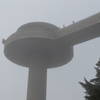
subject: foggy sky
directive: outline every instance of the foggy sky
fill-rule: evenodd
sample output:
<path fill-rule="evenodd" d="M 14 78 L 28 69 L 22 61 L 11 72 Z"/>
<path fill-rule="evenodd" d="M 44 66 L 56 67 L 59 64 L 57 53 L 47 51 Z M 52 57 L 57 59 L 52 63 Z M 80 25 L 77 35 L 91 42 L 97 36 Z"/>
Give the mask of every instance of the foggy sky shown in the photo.
<path fill-rule="evenodd" d="M 73 20 L 77 22 L 78 21 L 94 14 L 98 12 L 100 12 L 100 1 L 98 0 L 0 0 L 0 68 L 1 66 L 0 73 L 0 100 L 26 100 L 27 89 L 28 69 L 17 65 L 7 60 L 3 53 L 3 51 L 4 47 L 2 43 L 2 39 L 4 38 L 6 39 L 10 34 L 14 33 L 19 26 L 28 22 L 41 21 L 43 21 L 51 23 L 56 25 L 60 27 L 71 24 Z M 93 78 L 95 74 L 95 69 L 94 71 L 95 64 L 98 60 L 100 57 L 100 38 L 85 42 L 74 47 L 74 57 L 72 61 L 66 65 L 62 66 L 58 68 L 48 70 L 47 89 L 47 100 L 85 100 L 84 97 L 84 89 L 79 85 L 78 81 L 83 81 L 84 77 L 87 77 L 88 79 Z"/>

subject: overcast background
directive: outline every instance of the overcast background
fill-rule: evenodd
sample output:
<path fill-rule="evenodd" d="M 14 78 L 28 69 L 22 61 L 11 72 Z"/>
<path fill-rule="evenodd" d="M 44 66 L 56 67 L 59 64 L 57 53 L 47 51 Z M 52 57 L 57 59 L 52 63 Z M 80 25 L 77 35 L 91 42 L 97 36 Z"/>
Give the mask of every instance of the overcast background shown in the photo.
<path fill-rule="evenodd" d="M 19 26 L 25 23 L 29 22 L 40 21 L 44 21 L 49 22 L 56 25 L 60 27 L 62 27 L 62 25 L 67 25 L 71 24 L 73 20 L 77 22 L 78 21 L 94 14 L 100 12 L 100 0 L 0 0 L 0 100 L 26 100 L 27 89 L 28 69 L 17 65 L 11 62 L 4 57 L 3 50 L 4 47 L 2 43 L 2 39 L 4 38 L 6 39 L 10 34 L 14 33 Z M 100 57 L 100 38 L 98 38 L 87 42 L 85 42 L 74 47 L 74 57 L 72 61 L 66 65 L 63 66 L 59 68 L 51 69 L 48 70 L 47 89 L 47 100 L 85 100 L 84 97 L 84 89 L 80 86 L 78 82 L 83 81 L 84 75 L 88 79 L 89 79 L 93 78 L 95 74 L 95 69 L 94 71 L 95 64 L 98 60 Z"/>

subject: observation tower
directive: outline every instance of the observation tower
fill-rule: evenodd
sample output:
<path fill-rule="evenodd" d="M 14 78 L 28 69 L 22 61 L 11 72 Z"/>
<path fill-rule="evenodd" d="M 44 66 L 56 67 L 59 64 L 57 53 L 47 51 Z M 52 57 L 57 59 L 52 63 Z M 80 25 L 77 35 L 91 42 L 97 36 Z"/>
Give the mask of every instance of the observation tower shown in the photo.
<path fill-rule="evenodd" d="M 30 68 L 29 69 L 28 89 L 27 91 L 27 100 L 46 100 L 46 93 L 47 73 L 47 69 L 49 68 L 53 68 L 61 66 L 66 64 L 72 60 L 73 56 L 73 46 L 78 44 L 95 38 L 100 36 L 100 13 L 97 14 L 92 16 L 91 16 L 85 19 L 68 26 L 69 27 L 60 28 L 52 24 L 51 24 L 44 22 L 38 22 L 28 23 L 23 25 L 13 34 L 3 41 L 4 45 L 4 53 L 7 58 L 11 61 L 19 65 Z"/>

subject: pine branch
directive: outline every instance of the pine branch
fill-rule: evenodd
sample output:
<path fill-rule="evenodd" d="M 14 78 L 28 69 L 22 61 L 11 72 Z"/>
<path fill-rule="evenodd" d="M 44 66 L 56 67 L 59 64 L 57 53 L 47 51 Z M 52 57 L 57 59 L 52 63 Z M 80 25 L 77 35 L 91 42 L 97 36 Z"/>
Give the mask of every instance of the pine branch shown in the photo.
<path fill-rule="evenodd" d="M 84 84 L 83 82 L 79 82 L 81 85 L 86 91 L 85 93 L 86 93 L 85 99 L 88 100 L 100 100 L 100 60 L 99 60 L 96 65 L 98 67 L 95 67 L 96 73 L 96 78 L 92 79 L 89 81 L 88 82 L 86 78 L 84 78 L 84 82 L 85 80 Z"/>

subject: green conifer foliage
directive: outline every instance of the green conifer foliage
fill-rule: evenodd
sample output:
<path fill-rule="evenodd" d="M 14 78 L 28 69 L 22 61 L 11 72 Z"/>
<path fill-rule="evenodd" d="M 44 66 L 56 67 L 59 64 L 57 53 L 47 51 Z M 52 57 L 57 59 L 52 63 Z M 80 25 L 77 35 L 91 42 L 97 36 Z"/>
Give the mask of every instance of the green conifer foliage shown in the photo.
<path fill-rule="evenodd" d="M 96 78 L 92 79 L 89 81 L 88 82 L 85 78 L 84 80 L 85 80 L 84 84 L 83 82 L 80 82 L 81 86 L 86 90 L 85 94 L 86 93 L 85 99 L 88 100 L 100 100 L 100 61 L 97 61 L 99 62 L 95 65 L 98 67 L 95 68 L 96 72 Z"/>

